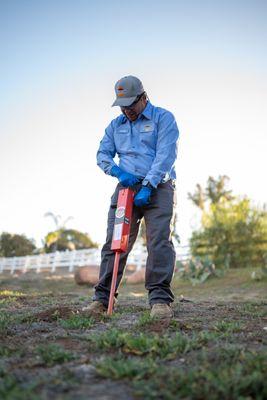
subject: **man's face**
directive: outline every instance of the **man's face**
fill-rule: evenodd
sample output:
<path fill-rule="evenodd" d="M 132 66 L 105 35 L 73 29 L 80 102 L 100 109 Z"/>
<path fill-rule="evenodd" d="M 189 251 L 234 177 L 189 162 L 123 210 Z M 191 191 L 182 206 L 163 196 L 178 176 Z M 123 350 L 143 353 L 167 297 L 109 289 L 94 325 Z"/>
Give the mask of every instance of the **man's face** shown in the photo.
<path fill-rule="evenodd" d="M 145 107 L 147 102 L 145 94 L 139 99 L 139 100 L 128 107 L 121 107 L 121 110 L 126 117 L 131 121 L 135 121 L 138 117 L 139 114 L 143 111 Z"/>

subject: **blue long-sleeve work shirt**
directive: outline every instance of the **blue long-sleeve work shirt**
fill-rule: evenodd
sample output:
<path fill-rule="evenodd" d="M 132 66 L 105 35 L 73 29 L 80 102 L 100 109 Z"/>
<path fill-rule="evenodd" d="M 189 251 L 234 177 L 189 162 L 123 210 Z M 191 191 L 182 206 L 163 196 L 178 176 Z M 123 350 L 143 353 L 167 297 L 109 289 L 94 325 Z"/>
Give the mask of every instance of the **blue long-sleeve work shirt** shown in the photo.
<path fill-rule="evenodd" d="M 153 106 L 148 100 L 145 108 L 135 121 L 131 122 L 127 117 L 122 114 L 113 120 L 105 130 L 105 134 L 101 141 L 97 154 L 97 164 L 106 174 L 110 174 L 111 168 L 116 165 L 113 159 L 117 152 L 119 159 L 119 167 L 123 170 L 133 174 L 143 180 L 143 182 L 149 182 L 155 189 L 159 183 L 176 178 L 175 168 L 174 164 L 177 157 L 177 149 L 179 133 L 175 119 L 172 113 L 162 108 Z"/>

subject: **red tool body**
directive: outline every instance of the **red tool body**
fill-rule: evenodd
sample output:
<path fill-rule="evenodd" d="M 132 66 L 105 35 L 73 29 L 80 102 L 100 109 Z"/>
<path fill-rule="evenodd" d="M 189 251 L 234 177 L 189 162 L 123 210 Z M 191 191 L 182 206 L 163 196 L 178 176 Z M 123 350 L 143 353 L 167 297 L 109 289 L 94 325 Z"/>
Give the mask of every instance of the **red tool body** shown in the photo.
<path fill-rule="evenodd" d="M 110 315 L 112 314 L 114 302 L 114 298 L 116 287 L 118 271 L 120 255 L 121 252 L 126 252 L 128 247 L 130 231 L 133 203 L 135 192 L 129 188 L 125 188 L 120 190 L 118 196 L 117 208 L 115 214 L 115 218 L 111 248 L 111 250 L 115 250 L 115 258 L 112 279 L 109 301 L 108 309 L 107 314 Z"/>

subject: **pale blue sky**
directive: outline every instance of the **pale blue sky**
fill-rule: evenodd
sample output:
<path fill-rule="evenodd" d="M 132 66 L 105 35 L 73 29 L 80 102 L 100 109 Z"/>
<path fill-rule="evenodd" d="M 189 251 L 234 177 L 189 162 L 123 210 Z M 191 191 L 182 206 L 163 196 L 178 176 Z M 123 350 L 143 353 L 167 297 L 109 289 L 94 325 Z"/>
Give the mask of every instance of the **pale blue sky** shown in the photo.
<path fill-rule="evenodd" d="M 266 200 L 265 180 L 267 73 L 267 31 L 266 27 L 267 5 L 266 1 L 137 1 L 133 2 L 111 1 L 2 1 L 0 3 L 0 130 L 0 231 L 24 233 L 39 241 L 54 225 L 42 217 L 46 211 L 75 216 L 69 226 L 86 231 L 100 243 L 104 240 L 107 207 L 115 183 L 114 179 L 104 175 L 96 165 L 95 154 L 106 126 L 120 111 L 110 107 L 114 97 L 113 88 L 117 79 L 128 74 L 136 75 L 142 80 L 153 104 L 170 109 L 175 114 L 181 134 L 179 154 L 177 164 L 179 233 L 185 243 L 198 218 L 187 197 L 187 192 L 192 191 L 197 182 L 204 183 L 209 175 L 229 174 L 234 192 L 248 195 L 258 204 Z"/>

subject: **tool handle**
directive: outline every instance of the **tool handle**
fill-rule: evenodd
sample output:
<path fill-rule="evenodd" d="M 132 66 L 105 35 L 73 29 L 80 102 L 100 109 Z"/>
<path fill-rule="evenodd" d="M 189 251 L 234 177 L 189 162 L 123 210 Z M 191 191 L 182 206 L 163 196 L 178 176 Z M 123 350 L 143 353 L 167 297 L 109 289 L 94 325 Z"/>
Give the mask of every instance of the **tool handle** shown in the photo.
<path fill-rule="evenodd" d="M 107 315 L 112 315 L 114 303 L 114 299 L 116 288 L 117 279 L 119 262 L 120 258 L 120 253 L 119 251 L 115 251 L 115 258 L 113 271 L 112 278 L 110 293 L 109 300 Z"/>

